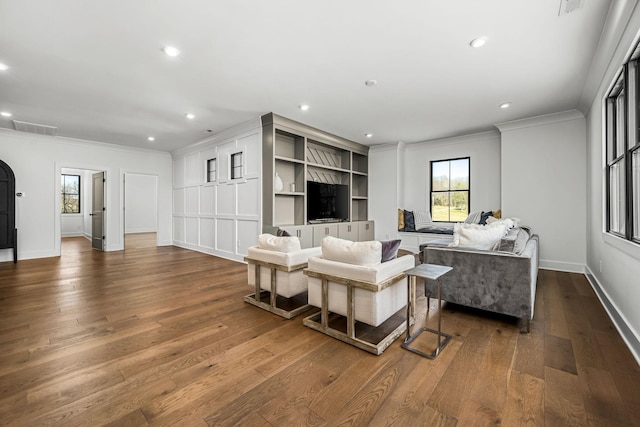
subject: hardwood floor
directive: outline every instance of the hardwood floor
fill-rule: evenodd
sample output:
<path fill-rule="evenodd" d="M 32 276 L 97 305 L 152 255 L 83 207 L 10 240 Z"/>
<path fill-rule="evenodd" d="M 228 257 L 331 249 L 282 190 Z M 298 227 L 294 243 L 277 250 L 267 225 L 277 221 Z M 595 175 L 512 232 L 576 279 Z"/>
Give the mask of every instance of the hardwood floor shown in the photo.
<path fill-rule="evenodd" d="M 427 360 L 400 348 L 400 339 L 377 357 L 302 326 L 302 317 L 287 321 L 242 301 L 248 293 L 246 265 L 178 248 L 128 245 L 126 251 L 106 253 L 92 251 L 86 238 L 64 239 L 62 257 L 0 263 L 0 425 L 128 426 L 161 425 L 173 426 L 228 425 L 288 426 L 311 425 L 432 426 L 535 425 L 544 426 L 640 426 L 640 368 L 617 333 L 583 275 L 540 270 L 535 317 L 529 334 L 520 334 L 516 320 L 444 305 L 442 328 L 455 337 L 436 360 Z M 419 322 L 436 325 L 436 306 L 427 314 L 423 296 Z"/>

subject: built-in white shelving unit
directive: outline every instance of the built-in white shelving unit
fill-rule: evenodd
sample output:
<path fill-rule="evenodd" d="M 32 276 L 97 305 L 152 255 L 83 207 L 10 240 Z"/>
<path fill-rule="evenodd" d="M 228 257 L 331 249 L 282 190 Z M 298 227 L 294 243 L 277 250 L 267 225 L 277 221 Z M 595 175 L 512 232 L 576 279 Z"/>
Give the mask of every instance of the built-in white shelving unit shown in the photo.
<path fill-rule="evenodd" d="M 347 185 L 349 189 L 349 222 L 368 221 L 368 147 L 322 131 L 272 113 L 262 116 L 263 136 L 263 228 L 265 232 L 272 232 L 278 228 L 292 229 L 300 235 L 308 231 L 302 227 L 308 225 L 307 204 L 307 181 Z M 363 235 L 373 236 L 373 225 L 370 221 L 366 229 L 355 224 L 353 228 L 346 226 L 341 227 L 352 239 L 359 234 L 355 230 L 363 229 Z M 323 230 L 330 229 L 332 235 L 336 235 L 338 228 L 324 226 Z M 276 173 L 282 182 L 282 188 L 276 187 Z M 309 227 L 312 234 L 314 226 L 320 233 L 321 227 L 315 225 Z M 310 237 L 310 243 L 317 239 Z"/>

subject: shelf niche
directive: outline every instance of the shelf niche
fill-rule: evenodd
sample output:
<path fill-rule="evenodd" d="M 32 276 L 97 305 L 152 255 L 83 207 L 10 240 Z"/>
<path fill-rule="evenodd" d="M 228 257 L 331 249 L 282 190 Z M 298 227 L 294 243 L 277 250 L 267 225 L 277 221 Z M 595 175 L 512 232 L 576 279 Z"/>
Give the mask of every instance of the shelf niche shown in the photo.
<path fill-rule="evenodd" d="M 307 203 L 306 182 L 311 181 L 349 185 L 349 221 L 366 221 L 368 200 L 368 153 L 369 147 L 322 131 L 275 114 L 270 113 L 262 116 L 263 136 L 263 231 L 272 233 L 280 226 L 303 226 L 308 224 L 306 207 Z M 276 172 L 284 184 L 280 191 L 273 189 Z"/>

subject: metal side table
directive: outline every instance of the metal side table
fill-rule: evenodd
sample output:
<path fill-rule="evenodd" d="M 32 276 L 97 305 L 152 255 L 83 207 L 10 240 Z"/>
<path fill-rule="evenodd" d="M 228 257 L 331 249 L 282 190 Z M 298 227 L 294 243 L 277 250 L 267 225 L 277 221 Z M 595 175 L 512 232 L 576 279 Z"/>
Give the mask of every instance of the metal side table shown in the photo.
<path fill-rule="evenodd" d="M 403 348 L 427 358 L 435 359 L 451 339 L 451 335 L 446 334 L 441 331 L 441 277 L 451 271 L 453 267 L 431 264 L 422 264 L 404 272 L 410 278 L 407 282 L 408 289 L 407 318 L 406 337 L 401 346 Z M 415 314 L 415 297 L 416 279 L 418 276 L 427 280 L 433 280 L 437 281 L 438 295 L 438 330 L 423 327 L 411 335 L 411 320 Z M 438 337 L 438 344 L 434 352 L 430 354 L 425 353 L 417 349 L 408 346 L 412 342 L 423 332 L 435 333 Z"/>

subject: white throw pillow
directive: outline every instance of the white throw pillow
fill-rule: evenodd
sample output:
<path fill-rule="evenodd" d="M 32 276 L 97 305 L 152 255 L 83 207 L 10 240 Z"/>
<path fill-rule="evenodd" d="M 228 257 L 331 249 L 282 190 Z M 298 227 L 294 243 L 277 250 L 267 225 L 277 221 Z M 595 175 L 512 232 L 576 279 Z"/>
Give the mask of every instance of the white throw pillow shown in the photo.
<path fill-rule="evenodd" d="M 464 223 L 469 224 L 478 224 L 480 221 L 482 212 L 478 211 L 479 212 L 471 212 L 465 220 Z"/>
<path fill-rule="evenodd" d="M 366 266 L 373 266 L 381 263 L 382 253 L 382 244 L 378 241 L 355 242 L 328 236 L 323 238 L 321 246 L 322 250 L 322 255 L 324 259 L 350 264 Z"/>
<path fill-rule="evenodd" d="M 301 247 L 299 239 L 297 236 L 275 236 L 271 234 L 262 234 L 258 236 L 258 247 L 261 249 L 287 253 L 301 250 Z"/>
<path fill-rule="evenodd" d="M 448 246 L 453 247 L 461 247 L 486 250 L 491 250 L 498 241 L 506 234 L 508 229 L 505 224 L 495 222 L 489 226 L 484 226 L 476 224 L 470 224 L 458 223 L 454 225 L 454 231 L 453 242 Z"/>
<path fill-rule="evenodd" d="M 428 212 L 415 211 L 414 213 L 415 229 L 418 230 L 432 225 L 432 219 L 430 213 Z"/>

